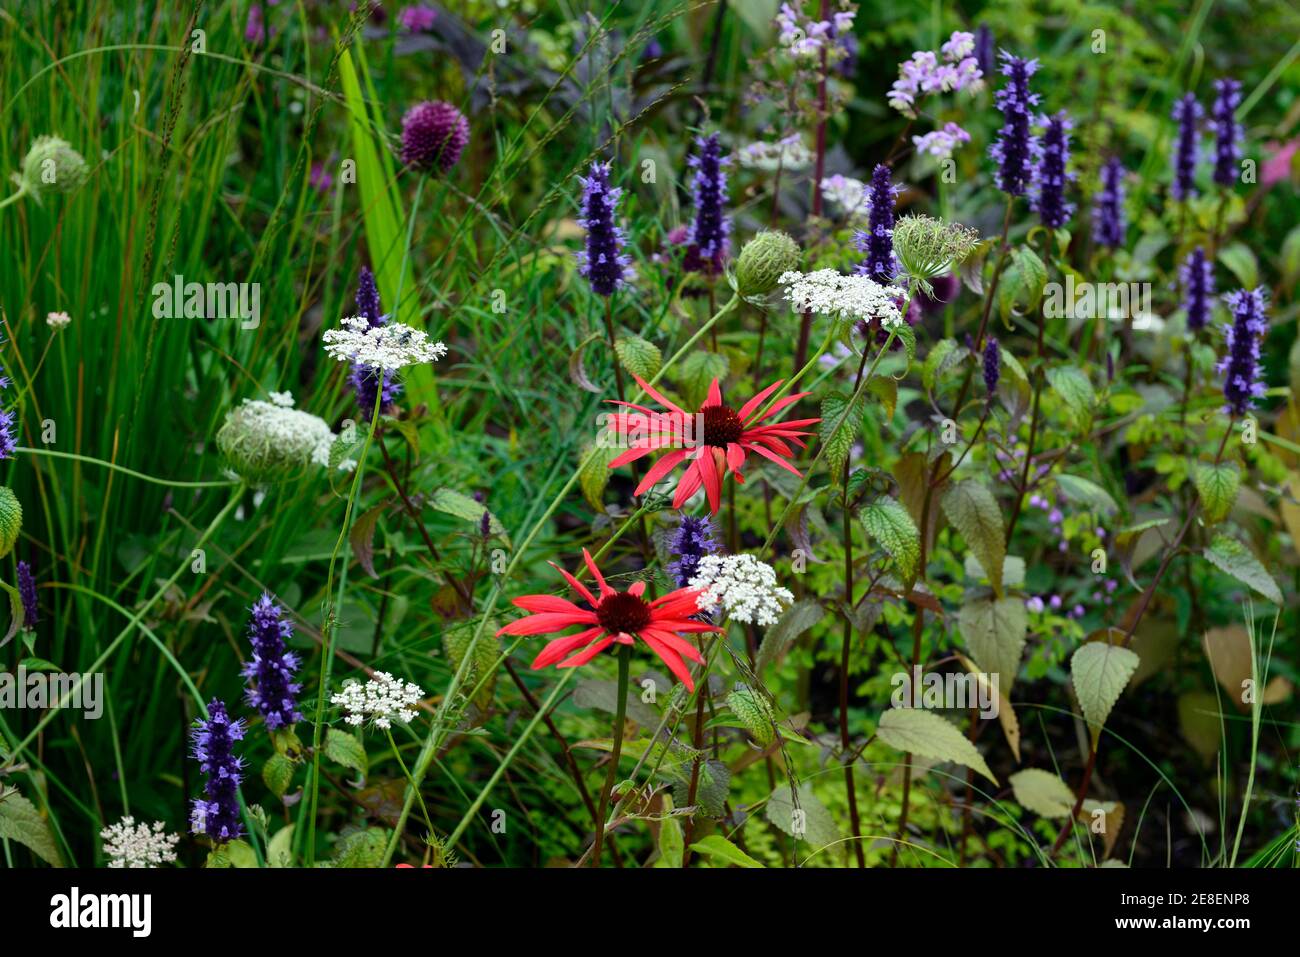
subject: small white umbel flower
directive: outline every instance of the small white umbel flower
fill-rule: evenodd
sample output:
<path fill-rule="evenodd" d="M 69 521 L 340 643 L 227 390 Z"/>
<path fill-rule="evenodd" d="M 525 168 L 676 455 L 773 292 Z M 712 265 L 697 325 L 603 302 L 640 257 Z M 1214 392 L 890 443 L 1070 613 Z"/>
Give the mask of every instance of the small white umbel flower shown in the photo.
<path fill-rule="evenodd" d="M 167 833 L 163 822 L 156 822 L 151 826 L 143 823 L 137 824 L 132 816 L 125 816 L 117 823 L 101 830 L 104 854 L 109 858 L 108 868 L 151 868 L 176 861 L 175 848 L 179 840 L 179 835 Z"/>
<path fill-rule="evenodd" d="M 702 589 L 696 604 L 703 611 L 713 614 L 721 609 L 730 619 L 765 626 L 775 624 L 782 613 L 795 599 L 791 591 L 778 585 L 775 569 L 749 554 L 733 555 L 706 555 L 700 558 L 695 575 L 689 583 L 689 587 Z"/>
<path fill-rule="evenodd" d="M 341 691 L 331 696 L 331 704 L 343 710 L 345 723 L 359 727 L 368 721 L 385 730 L 390 729 L 393 722 L 408 723 L 416 717 L 415 706 L 425 693 L 419 686 L 411 682 L 402 682 L 386 672 L 375 672 L 374 676 L 363 684 L 354 680 L 346 682 Z"/>
<path fill-rule="evenodd" d="M 322 336 L 327 354 L 339 361 L 352 361 L 368 367 L 381 369 L 390 372 L 412 365 L 435 361 L 444 357 L 449 350 L 443 342 L 431 342 L 425 332 L 400 323 L 390 322 L 380 326 L 372 326 L 365 317 L 353 316 L 342 319 L 342 328 L 326 330 Z"/>

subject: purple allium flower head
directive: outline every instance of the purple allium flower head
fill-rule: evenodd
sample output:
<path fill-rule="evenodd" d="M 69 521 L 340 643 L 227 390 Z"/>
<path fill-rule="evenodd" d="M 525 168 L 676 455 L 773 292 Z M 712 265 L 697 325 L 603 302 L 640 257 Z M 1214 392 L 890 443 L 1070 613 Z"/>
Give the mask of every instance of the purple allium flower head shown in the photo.
<path fill-rule="evenodd" d="M 708 516 L 698 518 L 683 514 L 679 526 L 670 536 L 667 543 L 668 550 L 674 559 L 667 564 L 667 569 L 674 578 L 679 588 L 687 587 L 690 581 L 695 575 L 700 560 L 704 555 L 718 552 L 722 546 L 715 540 L 716 528 Z"/>
<path fill-rule="evenodd" d="M 1000 376 L 1000 349 L 998 341 L 995 337 L 990 337 L 986 345 L 983 356 L 983 376 L 988 393 L 992 396 L 996 391 Z"/>
<path fill-rule="evenodd" d="M 445 175 L 456 164 L 469 140 L 470 131 L 468 121 L 456 107 L 443 101 L 424 101 L 410 108 L 402 118 L 401 159 L 404 164 L 428 173 L 436 170 Z"/>
<path fill-rule="evenodd" d="M 408 32 L 415 33 L 428 31 L 434 24 L 437 14 L 436 8 L 422 5 L 413 5 L 402 8 L 399 12 L 397 18 L 398 24 Z"/>
<path fill-rule="evenodd" d="M 395 372 L 385 371 L 353 361 L 348 381 L 352 387 L 360 409 L 368 419 L 373 418 L 376 395 L 379 394 L 381 410 L 392 404 L 403 388 Z M 359 273 L 356 299 L 357 315 L 364 317 L 373 328 L 386 324 L 387 317 L 381 313 L 381 303 L 374 276 L 368 267 L 362 266 Z"/>
<path fill-rule="evenodd" d="M 249 7 L 245 28 L 245 41 L 252 45 L 261 45 L 266 39 L 267 33 L 263 18 L 263 12 L 261 4 L 255 3 Z"/>
<path fill-rule="evenodd" d="M 1120 159 L 1112 156 L 1103 165 L 1101 172 L 1102 189 L 1095 199 L 1092 211 L 1093 225 L 1093 240 L 1099 247 L 1116 248 L 1124 245 L 1127 227 L 1124 206 L 1125 196 L 1123 180 L 1125 171 Z"/>
<path fill-rule="evenodd" d="M 974 56 L 983 76 L 990 77 L 994 74 L 996 67 L 995 42 L 991 28 L 986 23 L 981 23 L 976 30 Z"/>
<path fill-rule="evenodd" d="M 1227 403 L 1224 410 L 1234 416 L 1244 416 L 1254 405 L 1254 399 L 1263 396 L 1266 391 L 1259 362 L 1261 342 L 1268 329 L 1266 314 L 1266 288 L 1261 286 L 1253 290 L 1240 289 L 1224 297 L 1233 314 L 1233 322 L 1225 325 L 1226 353 L 1216 368 L 1225 375 L 1223 389 Z"/>
<path fill-rule="evenodd" d="M 583 186 L 582 217 L 577 221 L 586 231 L 585 249 L 579 253 L 579 271 L 589 282 L 594 293 L 603 296 L 610 296 L 630 278 L 630 257 L 623 251 L 625 244 L 624 232 L 616 223 L 617 204 L 623 190 L 609 185 L 610 163 L 593 162 L 588 177 L 578 177 Z"/>
<path fill-rule="evenodd" d="M 1236 122 L 1235 112 L 1241 101 L 1241 83 L 1234 79 L 1221 79 L 1214 82 L 1216 97 L 1211 109 L 1211 124 L 1215 137 L 1215 161 L 1213 179 L 1215 183 L 1227 187 L 1234 185 L 1239 175 L 1239 164 L 1241 157 L 1242 126 Z"/>
<path fill-rule="evenodd" d="M 1175 103 L 1171 117 L 1179 124 L 1174 157 L 1174 176 L 1171 190 L 1175 199 L 1184 200 L 1197 195 L 1194 180 L 1199 148 L 1198 124 L 1203 114 L 1203 110 L 1193 93 L 1189 92 Z"/>
<path fill-rule="evenodd" d="M 867 254 L 864 260 L 857 268 L 857 272 L 868 277 L 881 284 L 891 284 L 899 271 L 892 240 L 895 218 L 895 203 L 898 189 L 892 184 L 890 168 L 884 164 L 877 164 L 874 169 L 868 191 L 868 230 L 856 232 L 854 240 L 858 249 Z"/>
<path fill-rule="evenodd" d="M 20 560 L 17 565 L 18 588 L 24 615 L 24 627 L 29 629 L 39 622 L 39 613 L 36 586 L 30 564 L 26 561 Z"/>
<path fill-rule="evenodd" d="M 1013 196 L 1023 195 L 1032 177 L 1034 160 L 1038 153 L 1038 144 L 1030 129 L 1030 122 L 1033 109 L 1040 101 L 1039 95 L 1030 91 L 1029 80 L 1039 66 L 1037 59 L 1026 60 L 1015 56 L 1006 51 L 1001 51 L 1002 71 L 1008 81 L 995 95 L 995 103 L 1003 115 L 1004 121 L 995 141 L 989 148 L 990 157 L 998 163 L 997 184 L 1001 190 Z"/>
<path fill-rule="evenodd" d="M 696 139 L 696 153 L 688 159 L 688 165 L 695 170 L 690 186 L 696 215 L 688 231 L 688 247 L 683 266 L 688 271 L 698 271 L 710 275 L 720 274 L 729 252 L 730 223 L 725 214 L 727 179 L 724 167 L 731 161 L 729 157 L 722 157 L 719 136 L 716 132 Z"/>
<path fill-rule="evenodd" d="M 293 633 L 292 623 L 283 617 L 283 611 L 266 592 L 252 606 L 249 627 L 249 638 L 253 651 L 252 657 L 244 666 L 242 675 L 250 681 L 247 697 L 248 703 L 262 714 L 268 729 L 274 731 L 303 719 L 295 699 L 302 686 L 293 680 L 299 664 L 298 656 L 286 650 L 286 641 Z"/>
<path fill-rule="evenodd" d="M 245 761 L 234 753 L 234 743 L 243 739 L 245 731 L 244 720 L 230 720 L 225 704 L 218 699 L 213 699 L 208 706 L 209 719 L 196 721 L 191 731 L 192 754 L 207 777 L 204 788 L 204 797 L 193 800 L 191 815 L 191 833 L 208 835 L 215 843 L 222 844 L 238 838 L 242 833 L 238 795 Z"/>
<path fill-rule="evenodd" d="M 1215 286 L 1213 265 L 1202 247 L 1195 247 L 1178 269 L 1184 292 L 1183 304 L 1186 311 L 1186 324 L 1189 331 L 1196 332 L 1206 327 L 1211 314 L 1211 304 L 1215 291 Z"/>
<path fill-rule="evenodd" d="M 1033 194 L 1030 205 L 1039 213 L 1043 225 L 1053 229 L 1062 227 L 1068 222 L 1074 211 L 1074 205 L 1065 199 L 1066 185 L 1074 181 L 1076 174 L 1068 170 L 1069 156 L 1069 134 L 1072 124 L 1065 112 L 1061 111 L 1043 119 L 1045 130 L 1042 138 L 1038 165 L 1034 171 Z"/>

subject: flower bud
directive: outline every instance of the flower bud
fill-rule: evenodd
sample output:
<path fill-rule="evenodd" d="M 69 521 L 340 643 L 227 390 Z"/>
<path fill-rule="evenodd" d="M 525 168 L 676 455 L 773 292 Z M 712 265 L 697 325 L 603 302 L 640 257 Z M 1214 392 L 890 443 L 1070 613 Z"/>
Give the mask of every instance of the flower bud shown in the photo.
<path fill-rule="evenodd" d="M 23 162 L 22 181 L 28 191 L 39 194 L 44 191 L 65 193 L 77 190 L 88 178 L 88 168 L 85 159 L 63 139 L 52 136 L 40 136 L 34 141 Z"/>
<path fill-rule="evenodd" d="M 801 261 L 801 252 L 796 242 L 783 231 L 766 230 L 760 232 L 743 247 L 737 260 L 735 274 L 739 292 L 744 296 L 759 296 L 770 292 L 777 284 L 780 276 L 789 271 L 798 269 Z"/>

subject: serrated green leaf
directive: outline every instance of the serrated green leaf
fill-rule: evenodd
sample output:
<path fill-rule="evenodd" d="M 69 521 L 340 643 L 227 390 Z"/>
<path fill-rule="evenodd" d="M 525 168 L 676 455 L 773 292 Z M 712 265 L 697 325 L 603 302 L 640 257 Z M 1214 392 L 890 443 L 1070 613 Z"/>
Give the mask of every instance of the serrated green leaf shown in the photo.
<path fill-rule="evenodd" d="M 969 351 L 951 338 L 945 338 L 934 344 L 927 356 L 922 368 L 922 382 L 927 392 L 934 392 L 937 383 L 941 382 L 946 372 L 959 365 L 969 355 Z"/>
<path fill-rule="evenodd" d="M 1094 742 L 1123 690 L 1138 667 L 1139 657 L 1129 649 L 1102 641 L 1093 641 L 1082 645 L 1073 655 L 1071 661 L 1072 684 L 1086 720 L 1093 730 Z"/>
<path fill-rule="evenodd" d="M 263 766 L 262 773 L 263 781 L 271 792 L 281 799 L 287 791 L 292 779 L 294 768 L 293 762 L 283 755 L 278 753 L 270 756 Z"/>
<path fill-rule="evenodd" d="M 658 844 L 659 856 L 654 863 L 655 868 L 677 869 L 682 867 L 684 852 L 684 837 L 680 820 L 671 813 L 674 807 L 671 794 L 666 792 L 662 796 L 663 810 L 659 825 L 659 833 Z"/>
<path fill-rule="evenodd" d="M 448 488 L 438 488 L 428 499 L 429 507 L 465 520 L 479 526 L 486 511 L 489 516 L 489 529 L 492 534 L 502 538 L 508 546 L 509 542 L 506 530 L 502 523 L 481 504 L 468 495 Z"/>
<path fill-rule="evenodd" d="M 973 769 L 997 785 L 997 780 L 976 748 L 956 726 L 932 712 L 913 708 L 891 708 L 882 715 L 877 730 L 878 737 L 886 744 L 901 751 L 941 761 L 950 761 Z"/>
<path fill-rule="evenodd" d="M 860 427 L 861 409 L 861 399 L 855 400 L 841 393 L 831 392 L 821 402 L 820 434 L 827 468 L 833 483 L 838 485 L 842 476 L 843 465 L 847 458 Z"/>
<path fill-rule="evenodd" d="M 1000 314 L 1005 321 L 1013 315 L 1029 313 L 1037 309 L 1042 300 L 1048 276 L 1046 267 L 1037 254 L 1027 247 L 1018 247 L 1004 268 L 999 283 L 997 294 Z"/>
<path fill-rule="evenodd" d="M 292 822 L 278 830 L 268 843 L 266 854 L 266 863 L 268 867 L 277 868 L 291 867 L 293 863 L 292 840 L 295 826 Z"/>
<path fill-rule="evenodd" d="M 1201 502 L 1202 514 L 1208 523 L 1213 524 L 1221 521 L 1228 516 L 1237 498 L 1240 485 L 1240 471 L 1236 463 L 1228 462 L 1217 465 L 1207 463 L 1199 465 L 1194 474 L 1195 486 Z"/>
<path fill-rule="evenodd" d="M 893 559 L 900 578 L 906 588 L 910 589 L 918 574 L 920 557 L 920 535 L 907 510 L 893 498 L 884 498 L 863 507 L 860 513 L 860 519 L 869 537 L 878 543 Z"/>
<path fill-rule="evenodd" d="M 496 678 L 495 666 L 500 652 L 500 645 L 493 626 L 480 636 L 474 648 L 473 658 L 467 670 L 463 686 L 468 690 L 482 685 L 473 702 L 482 710 L 486 710 L 493 700 Z M 457 627 L 446 630 L 443 635 L 443 648 L 453 673 L 458 671 L 473 638 L 474 629 L 470 627 Z"/>
<path fill-rule="evenodd" d="M 995 593 L 1001 597 L 1003 563 L 1005 555 L 1005 534 L 1001 512 L 991 492 L 979 481 L 971 479 L 955 483 L 941 498 L 941 506 L 950 523 L 956 528 L 979 561 L 988 576 Z"/>
<path fill-rule="evenodd" d="M 679 384 L 688 405 L 692 408 L 699 408 L 705 400 L 712 381 L 716 378 L 720 383 L 726 376 L 729 369 L 729 362 L 725 355 L 706 351 L 695 351 L 683 361 L 679 378 Z"/>
<path fill-rule="evenodd" d="M 1088 479 L 1068 474 L 1060 474 L 1056 476 L 1058 487 L 1067 499 L 1109 516 L 1119 511 L 1119 507 L 1113 498 L 1104 488 Z"/>
<path fill-rule="evenodd" d="M 797 638 L 820 622 L 826 613 L 826 609 L 818 602 L 813 600 L 803 600 L 794 603 L 784 613 L 777 623 L 769 628 L 766 633 L 756 656 L 754 669 L 756 674 L 761 674 L 765 667 L 782 654 Z"/>
<path fill-rule="evenodd" d="M 1016 678 L 1027 637 L 1027 616 L 1024 602 L 1016 598 L 976 599 L 965 603 L 958 612 L 958 626 L 973 659 L 985 673 L 997 676 L 999 692 L 1008 696 Z"/>
<path fill-rule="evenodd" d="M 1020 771 L 1009 777 L 1016 801 L 1027 810 L 1044 817 L 1056 819 L 1069 817 L 1072 812 L 1075 799 L 1073 792 L 1057 775 L 1041 769 L 1034 768 Z"/>
<path fill-rule="evenodd" d="M 1052 388 L 1061 398 L 1074 416 L 1076 425 L 1082 427 L 1089 423 L 1096 403 L 1096 394 L 1090 380 L 1084 372 L 1072 366 L 1057 366 L 1048 370 L 1047 378 Z"/>
<path fill-rule="evenodd" d="M 615 351 L 620 362 L 627 370 L 647 381 L 653 378 L 661 367 L 662 357 L 660 350 L 653 344 L 643 338 L 634 335 L 618 338 L 615 343 Z"/>
<path fill-rule="evenodd" d="M 1024 584 L 1026 569 L 1025 560 L 1017 556 L 1005 556 L 1003 563 L 1003 570 L 1002 583 L 1004 588 L 1018 588 Z M 970 578 L 976 580 L 987 580 L 987 576 L 978 558 L 973 554 L 966 554 L 963 564 L 965 574 Z"/>
<path fill-rule="evenodd" d="M 740 685 L 727 695 L 727 704 L 735 716 L 739 719 L 751 736 L 760 746 L 766 748 L 776 737 L 776 719 L 770 702 L 761 692 L 744 685 Z"/>
<path fill-rule="evenodd" d="M 691 850 L 726 865 L 748 868 L 763 868 L 763 865 L 746 854 L 730 841 L 718 834 L 712 834 L 691 845 Z"/>
<path fill-rule="evenodd" d="M 62 861 L 54 834 L 47 820 L 30 801 L 18 793 L 17 789 L 0 787 L 0 838 L 4 838 L 27 847 L 35 855 L 54 867 L 63 867 Z"/>
<path fill-rule="evenodd" d="M 1259 265 L 1255 255 L 1249 246 L 1241 242 L 1233 242 L 1219 249 L 1217 258 L 1238 280 L 1240 285 L 1247 289 L 1254 289 L 1259 283 Z"/>
<path fill-rule="evenodd" d="M 1214 565 L 1237 580 L 1247 585 L 1273 603 L 1280 606 L 1284 604 L 1282 595 L 1275 581 L 1266 569 L 1243 543 L 1223 535 L 1218 535 L 1204 551 L 1205 557 Z"/>
<path fill-rule="evenodd" d="M 23 511 L 20 503 L 13 491 L 5 486 L 0 486 L 0 558 L 6 557 L 13 548 L 21 531 L 23 519 Z"/>
<path fill-rule="evenodd" d="M 336 763 L 365 775 L 368 770 L 368 760 L 364 747 L 358 737 L 336 728 L 328 728 L 326 734 L 324 749 L 325 756 Z"/>
<path fill-rule="evenodd" d="M 350 833 L 340 839 L 331 866 L 337 868 L 376 868 L 381 866 L 388 842 L 389 832 L 385 829 L 372 827 Z"/>
<path fill-rule="evenodd" d="M 610 464 L 622 451 L 616 448 L 595 447 L 589 444 L 582 452 L 580 458 L 579 481 L 583 496 L 589 505 L 598 512 L 604 512 L 603 494 L 611 478 Z"/>
<path fill-rule="evenodd" d="M 813 792 L 810 784 L 804 783 L 799 786 L 796 805 L 795 795 L 788 784 L 779 786 L 772 792 L 765 808 L 765 815 L 768 821 L 784 833 L 799 840 L 806 841 L 815 851 L 837 844 L 841 839 L 841 832 L 833 817 Z"/>

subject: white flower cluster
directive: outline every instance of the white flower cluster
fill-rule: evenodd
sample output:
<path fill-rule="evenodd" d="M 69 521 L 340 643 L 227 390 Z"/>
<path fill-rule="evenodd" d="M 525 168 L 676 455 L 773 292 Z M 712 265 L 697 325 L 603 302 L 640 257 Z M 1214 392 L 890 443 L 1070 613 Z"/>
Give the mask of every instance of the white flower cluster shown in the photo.
<path fill-rule="evenodd" d="M 347 723 L 358 727 L 368 720 L 381 729 L 389 729 L 394 721 L 408 723 L 416 717 L 414 706 L 425 694 L 419 686 L 411 682 L 402 682 L 386 672 L 375 672 L 374 676 L 364 684 L 352 680 L 345 683 L 342 690 L 331 697 L 331 704 L 343 709 Z"/>
<path fill-rule="evenodd" d="M 884 286 L 865 276 L 841 274 L 831 269 L 822 269 L 811 273 L 787 272 L 780 277 L 779 283 L 786 287 L 786 297 L 796 311 L 832 316 L 844 320 L 878 320 L 883 327 L 899 325 L 903 322 L 899 307 L 907 294 L 903 290 L 893 286 Z"/>
<path fill-rule="evenodd" d="M 426 333 L 403 324 L 391 322 L 381 326 L 371 326 L 365 317 L 353 316 L 342 319 L 342 328 L 327 330 L 322 334 L 326 352 L 338 361 L 353 361 L 372 368 L 395 371 L 409 365 L 435 361 L 445 356 L 448 350 L 443 342 L 430 342 Z"/>
<path fill-rule="evenodd" d="M 56 331 L 65 327 L 71 323 L 71 318 L 69 313 L 59 311 L 47 313 L 46 322 L 48 326 Z"/>
<path fill-rule="evenodd" d="M 167 833 L 162 822 L 156 822 L 151 826 L 143 823 L 137 824 L 132 816 L 125 816 L 117 823 L 100 831 L 105 855 L 110 859 L 108 868 L 149 868 L 176 861 L 175 848 L 180 836 Z"/>
<path fill-rule="evenodd" d="M 328 467 L 330 450 L 336 436 L 325 421 L 319 417 L 293 408 L 294 398 L 290 392 L 270 392 L 271 401 L 245 399 L 238 411 L 238 421 L 241 429 L 272 450 L 285 461 L 310 462 L 324 467 Z M 355 460 L 345 460 L 339 464 L 340 470 L 352 470 L 356 464 Z"/>
<path fill-rule="evenodd" d="M 804 169 L 812 163 L 814 155 L 803 143 L 799 134 L 793 134 L 773 143 L 758 141 L 741 148 L 737 154 L 741 166 L 768 171 L 780 169 L 784 171 L 794 171 Z"/>
<path fill-rule="evenodd" d="M 695 576 L 689 581 L 689 587 L 704 589 L 696 601 L 701 610 L 714 613 L 720 608 L 733 620 L 752 623 L 762 626 L 775 624 L 784 610 L 793 602 L 794 596 L 789 590 L 778 585 L 775 570 L 769 565 L 748 554 L 732 555 L 705 555 L 699 561 Z"/>

